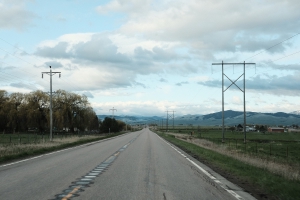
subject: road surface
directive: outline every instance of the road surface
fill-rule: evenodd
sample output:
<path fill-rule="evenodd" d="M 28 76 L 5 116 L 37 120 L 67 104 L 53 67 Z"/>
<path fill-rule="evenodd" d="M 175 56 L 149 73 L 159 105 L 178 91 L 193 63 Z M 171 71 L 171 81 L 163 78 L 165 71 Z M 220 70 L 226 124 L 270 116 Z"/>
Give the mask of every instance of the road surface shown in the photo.
<path fill-rule="evenodd" d="M 131 133 L 114 138 L 85 145 L 37 157 L 32 159 L 0 166 L 0 199 L 94 199 L 154 199 L 152 200 L 160 199 L 164 200 L 175 199 L 255 199 L 240 188 L 229 182 L 202 164 L 190 157 L 181 153 L 179 149 L 173 147 L 148 129 L 143 130 Z"/>

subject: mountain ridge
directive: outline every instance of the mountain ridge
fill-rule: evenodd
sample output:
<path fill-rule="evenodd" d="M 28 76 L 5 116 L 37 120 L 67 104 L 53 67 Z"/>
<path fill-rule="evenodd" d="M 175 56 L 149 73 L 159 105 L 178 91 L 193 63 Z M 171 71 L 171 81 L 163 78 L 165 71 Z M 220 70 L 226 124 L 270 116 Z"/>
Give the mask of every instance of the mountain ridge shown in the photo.
<path fill-rule="evenodd" d="M 273 113 L 267 113 L 247 111 L 246 114 L 246 124 L 255 124 L 276 126 L 277 125 L 285 125 L 300 124 L 300 115 L 292 113 L 279 112 Z M 205 125 L 209 126 L 222 125 L 222 111 L 203 115 L 199 114 L 193 115 L 189 114 L 181 116 L 174 116 L 174 125 L 198 125 L 202 126 Z M 166 117 L 150 116 L 151 117 L 143 116 L 120 115 L 122 116 L 115 115 L 115 119 L 123 121 L 129 123 L 155 123 L 157 124 L 166 123 Z M 232 125 L 243 124 L 244 116 L 243 111 L 226 110 L 224 113 L 224 117 L 225 125 Z M 111 117 L 111 115 L 97 115 L 99 119 L 103 120 L 106 117 Z M 169 124 L 173 124 L 173 119 L 169 117 Z"/>

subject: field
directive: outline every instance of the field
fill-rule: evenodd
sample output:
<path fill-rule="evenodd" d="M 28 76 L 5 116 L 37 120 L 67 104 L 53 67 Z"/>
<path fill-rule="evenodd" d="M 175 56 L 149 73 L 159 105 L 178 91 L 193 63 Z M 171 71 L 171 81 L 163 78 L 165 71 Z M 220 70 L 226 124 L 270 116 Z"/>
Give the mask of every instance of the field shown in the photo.
<path fill-rule="evenodd" d="M 15 134 L 0 134 L 0 145 L 19 144 L 32 144 L 49 142 L 50 140 L 49 133 L 45 134 L 38 134 L 30 133 L 32 134 L 24 133 L 17 133 Z M 76 134 L 62 134 L 64 133 L 54 134 L 53 132 L 53 139 L 60 139 L 76 137 L 81 137 L 87 135 L 82 133 Z"/>
<path fill-rule="evenodd" d="M 217 144 L 225 146 L 229 148 L 240 152 L 249 154 L 267 159 L 275 160 L 279 162 L 283 162 L 293 164 L 300 164 L 300 133 L 275 133 L 247 132 L 246 135 L 247 139 L 245 144 L 244 141 L 244 133 L 242 132 L 233 131 L 226 130 L 224 134 L 224 140 L 222 143 L 222 132 L 221 128 L 211 127 L 184 127 L 174 127 L 174 129 L 170 128 L 168 132 L 173 133 L 178 133 L 190 135 L 192 131 L 194 132 L 193 136 L 197 138 L 205 139 L 213 142 Z M 160 130 L 165 132 L 167 130 Z"/>
<path fill-rule="evenodd" d="M 62 149 L 67 148 L 86 143 L 96 141 L 107 138 L 117 136 L 126 132 L 121 132 L 119 133 L 109 134 L 103 135 L 97 134 L 93 135 L 79 134 L 73 135 L 67 134 L 53 135 L 53 141 L 49 141 L 49 134 L 45 135 L 31 134 L 0 134 L 0 163 L 23 158 L 42 154 Z"/>
<path fill-rule="evenodd" d="M 242 156 L 238 159 L 231 155 L 224 154 L 224 148 L 222 148 L 221 143 L 213 145 L 211 149 L 201 147 L 187 140 L 185 141 L 175 137 L 175 135 L 163 133 L 156 131 L 160 136 L 177 146 L 196 159 L 212 168 L 215 171 L 223 176 L 227 179 L 239 185 L 258 199 L 299 199 L 300 191 L 299 189 L 300 185 L 299 179 L 290 178 L 274 173 L 270 170 L 253 165 L 245 161 L 244 156 Z M 257 159 L 260 163 L 264 160 Z M 281 171 L 285 166 L 280 166 Z M 273 161 L 268 163 L 274 165 Z M 212 143 L 209 140 L 208 143 Z"/>

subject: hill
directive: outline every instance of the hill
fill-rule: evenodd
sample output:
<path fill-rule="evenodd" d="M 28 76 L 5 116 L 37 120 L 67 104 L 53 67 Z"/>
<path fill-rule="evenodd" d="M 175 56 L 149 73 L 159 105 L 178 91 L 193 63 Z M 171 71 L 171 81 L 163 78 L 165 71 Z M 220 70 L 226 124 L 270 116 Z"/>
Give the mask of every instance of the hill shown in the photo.
<path fill-rule="evenodd" d="M 282 112 L 272 113 L 246 112 L 246 120 L 247 124 L 257 124 L 274 126 L 281 125 L 285 125 L 300 124 L 300 115 L 292 113 L 286 113 Z M 192 125 L 209 126 L 222 125 L 222 112 L 213 113 L 204 115 L 190 115 L 178 116 L 174 118 L 174 125 Z M 116 119 L 132 124 L 141 123 L 139 124 L 148 123 L 154 123 L 161 124 L 162 122 L 166 123 L 166 117 L 162 117 L 154 116 L 150 117 L 140 116 L 130 116 L 126 115 L 124 116 L 115 116 Z M 232 125 L 243 124 L 244 116 L 242 111 L 228 110 L 224 112 L 225 125 Z M 98 118 L 103 120 L 108 115 L 98 115 Z M 169 125 L 173 124 L 173 120 L 169 118 Z"/>

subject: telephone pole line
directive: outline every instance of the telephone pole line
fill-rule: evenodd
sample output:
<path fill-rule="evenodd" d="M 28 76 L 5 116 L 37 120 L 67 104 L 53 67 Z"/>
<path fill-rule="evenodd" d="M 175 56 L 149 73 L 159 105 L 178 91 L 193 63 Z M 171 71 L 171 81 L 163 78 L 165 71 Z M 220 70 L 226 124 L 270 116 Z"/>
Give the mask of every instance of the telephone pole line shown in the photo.
<path fill-rule="evenodd" d="M 53 139 L 52 129 L 53 125 L 52 112 L 52 76 L 56 74 L 59 74 L 59 79 L 61 76 L 61 72 L 52 72 L 51 65 L 50 67 L 50 72 L 42 72 L 42 77 L 43 79 L 43 74 L 46 74 L 50 76 L 50 141 L 54 140 Z"/>
<path fill-rule="evenodd" d="M 222 63 L 212 63 L 212 65 L 222 65 L 222 142 L 224 142 L 224 94 L 228 88 L 229 89 L 232 85 L 235 85 L 239 90 L 243 92 L 244 110 L 244 124 L 243 128 L 244 132 L 244 143 L 246 143 L 246 111 L 245 92 L 245 66 L 248 65 L 254 65 L 257 63 L 245 63 L 245 61 L 242 63 L 224 63 L 222 60 Z M 235 81 L 232 81 L 224 72 L 224 65 L 243 65 L 243 74 L 238 77 Z M 230 79 L 231 83 L 224 91 L 224 76 L 226 76 L 229 81 Z M 243 91 L 237 84 L 236 86 L 236 82 L 243 76 Z"/>

